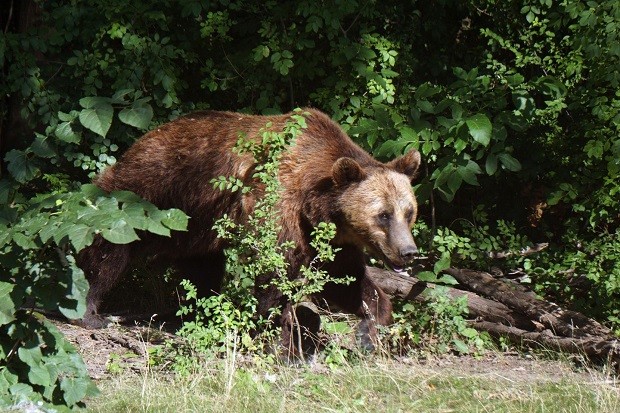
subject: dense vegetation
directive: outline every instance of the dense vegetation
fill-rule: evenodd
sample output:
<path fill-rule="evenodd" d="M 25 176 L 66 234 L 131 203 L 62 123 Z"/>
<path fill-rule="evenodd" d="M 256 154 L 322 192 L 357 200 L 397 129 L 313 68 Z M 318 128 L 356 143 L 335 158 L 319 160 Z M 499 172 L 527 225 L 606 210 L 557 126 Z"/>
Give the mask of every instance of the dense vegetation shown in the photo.
<path fill-rule="evenodd" d="M 299 1 L 102 0 L 95 3 L 81 0 L 9 1 L 0 3 L 0 97 L 0 398 L 8 403 L 24 396 L 59 405 L 75 406 L 92 391 L 75 351 L 50 324 L 27 309 L 36 306 L 76 318 L 84 311 L 85 279 L 73 256 L 99 233 L 111 242 L 126 243 L 137 239 L 136 229 L 165 235 L 185 227 L 187 217 L 178 210 L 162 211 L 128 193 L 103 194 L 86 183 L 145 131 L 186 112 L 204 108 L 274 114 L 305 106 L 318 107 L 333 116 L 359 144 L 383 160 L 415 147 L 420 150 L 427 165 L 416 190 L 423 207 L 418 231 L 428 253 L 440 259 L 436 270 L 451 263 L 486 269 L 495 266 L 519 269 L 538 292 L 620 328 L 620 5 L 617 1 L 537 0 L 507 1 L 485 0 L 417 2 Z M 522 248 L 532 242 L 550 242 L 548 250 L 531 258 L 515 256 L 500 263 L 490 260 L 488 252 Z"/>

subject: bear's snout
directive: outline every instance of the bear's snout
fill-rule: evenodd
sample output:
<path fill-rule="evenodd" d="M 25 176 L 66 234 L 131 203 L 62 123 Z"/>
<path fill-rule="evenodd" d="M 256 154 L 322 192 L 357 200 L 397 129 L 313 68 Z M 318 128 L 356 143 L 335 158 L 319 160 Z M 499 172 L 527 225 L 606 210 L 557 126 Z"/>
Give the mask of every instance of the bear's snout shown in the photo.
<path fill-rule="evenodd" d="M 414 258 L 418 253 L 419 252 L 417 246 L 414 244 L 403 247 L 403 248 L 400 249 L 399 253 L 401 258 L 406 262 L 408 262 L 414 259 Z"/>

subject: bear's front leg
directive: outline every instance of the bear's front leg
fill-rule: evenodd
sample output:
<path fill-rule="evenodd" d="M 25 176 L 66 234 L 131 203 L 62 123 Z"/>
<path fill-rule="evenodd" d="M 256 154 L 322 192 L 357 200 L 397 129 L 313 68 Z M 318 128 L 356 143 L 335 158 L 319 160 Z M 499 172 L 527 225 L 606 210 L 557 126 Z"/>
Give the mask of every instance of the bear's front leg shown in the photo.
<path fill-rule="evenodd" d="M 390 325 L 393 321 L 392 314 L 392 305 L 389 297 L 364 274 L 360 281 L 361 308 L 357 309 L 356 314 L 363 318 L 357 327 L 356 338 L 361 348 L 370 352 L 374 351 L 379 343 L 377 329 L 377 325 L 384 326 Z"/>
<path fill-rule="evenodd" d="M 351 283 L 347 285 L 329 283 L 324 287 L 323 297 L 330 303 L 335 305 L 344 311 L 355 314 L 362 318 L 356 333 L 359 345 L 364 349 L 372 352 L 378 344 L 377 325 L 386 326 L 392 324 L 392 305 L 388 296 L 366 276 L 364 268 L 364 274 L 359 276 Z"/>
<path fill-rule="evenodd" d="M 257 314 L 265 319 L 272 317 L 274 324 L 281 329 L 281 335 L 276 350 L 283 359 L 289 362 L 299 361 L 308 356 L 312 356 L 317 350 L 317 339 L 320 327 L 320 317 L 318 313 L 302 303 L 294 306 L 274 285 L 269 285 L 265 288 L 258 287 L 256 296 L 258 303 Z M 272 316 L 272 309 L 280 310 Z"/>

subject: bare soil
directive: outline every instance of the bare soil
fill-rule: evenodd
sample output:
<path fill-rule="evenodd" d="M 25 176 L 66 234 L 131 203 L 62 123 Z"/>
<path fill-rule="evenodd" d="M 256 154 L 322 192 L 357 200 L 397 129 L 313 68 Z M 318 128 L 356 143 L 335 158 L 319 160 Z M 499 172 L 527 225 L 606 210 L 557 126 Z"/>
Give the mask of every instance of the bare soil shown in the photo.
<path fill-rule="evenodd" d="M 540 354 L 533 355 L 516 352 L 488 352 L 481 356 L 462 356 L 448 355 L 420 358 L 401 357 L 395 360 L 401 364 L 424 368 L 460 377 L 498 378 L 512 382 L 533 382 L 548 381 L 557 382 L 567 379 L 585 383 L 602 379 L 605 375 L 584 366 L 575 357 L 567 358 L 546 359 Z M 84 359 L 91 377 L 96 380 L 104 380 L 120 372 L 130 372 L 139 373 L 144 371 L 148 365 L 149 349 L 162 344 L 168 339 L 175 339 L 174 326 L 155 323 L 135 322 L 131 325 L 116 325 L 98 330 L 89 330 L 70 324 L 56 321 L 55 324 L 80 351 Z"/>

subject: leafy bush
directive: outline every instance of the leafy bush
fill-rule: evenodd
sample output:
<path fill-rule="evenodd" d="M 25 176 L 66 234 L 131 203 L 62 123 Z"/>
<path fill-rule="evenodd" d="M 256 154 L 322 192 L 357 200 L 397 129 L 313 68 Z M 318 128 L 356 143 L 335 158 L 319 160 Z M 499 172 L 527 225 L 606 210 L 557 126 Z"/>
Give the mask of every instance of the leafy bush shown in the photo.
<path fill-rule="evenodd" d="M 93 185 L 87 184 L 76 191 L 37 196 L 27 200 L 20 199 L 17 192 L 6 189 L 3 195 L 8 200 L 10 196 L 15 196 L 4 207 L 0 216 L 0 267 L 5 275 L 0 282 L 0 289 L 3 297 L 0 307 L 0 376 L 0 394 L 5 394 L 2 400 L 9 404 L 17 402 L 23 398 L 37 400 L 57 406 L 79 406 L 85 397 L 93 394 L 94 388 L 79 355 L 52 324 L 36 313 L 34 309 L 53 312 L 58 311 L 70 320 L 83 317 L 88 284 L 81 269 L 76 266 L 75 254 L 92 243 L 97 234 L 113 243 L 128 243 L 139 239 L 136 230 L 148 231 L 169 236 L 171 230 L 183 230 L 187 224 L 187 216 L 178 210 L 162 211 L 130 192 L 116 192 L 108 195 Z"/>
<path fill-rule="evenodd" d="M 491 347 L 491 341 L 488 335 L 480 333 L 467 325 L 466 317 L 468 312 L 466 295 L 453 300 L 446 294 L 445 287 L 437 286 L 425 292 L 427 300 L 423 305 L 412 302 L 397 302 L 394 315 L 395 323 L 387 330 L 390 347 L 400 354 L 406 354 L 412 351 L 442 354 L 448 352 L 454 352 L 460 354 L 479 353 Z"/>

